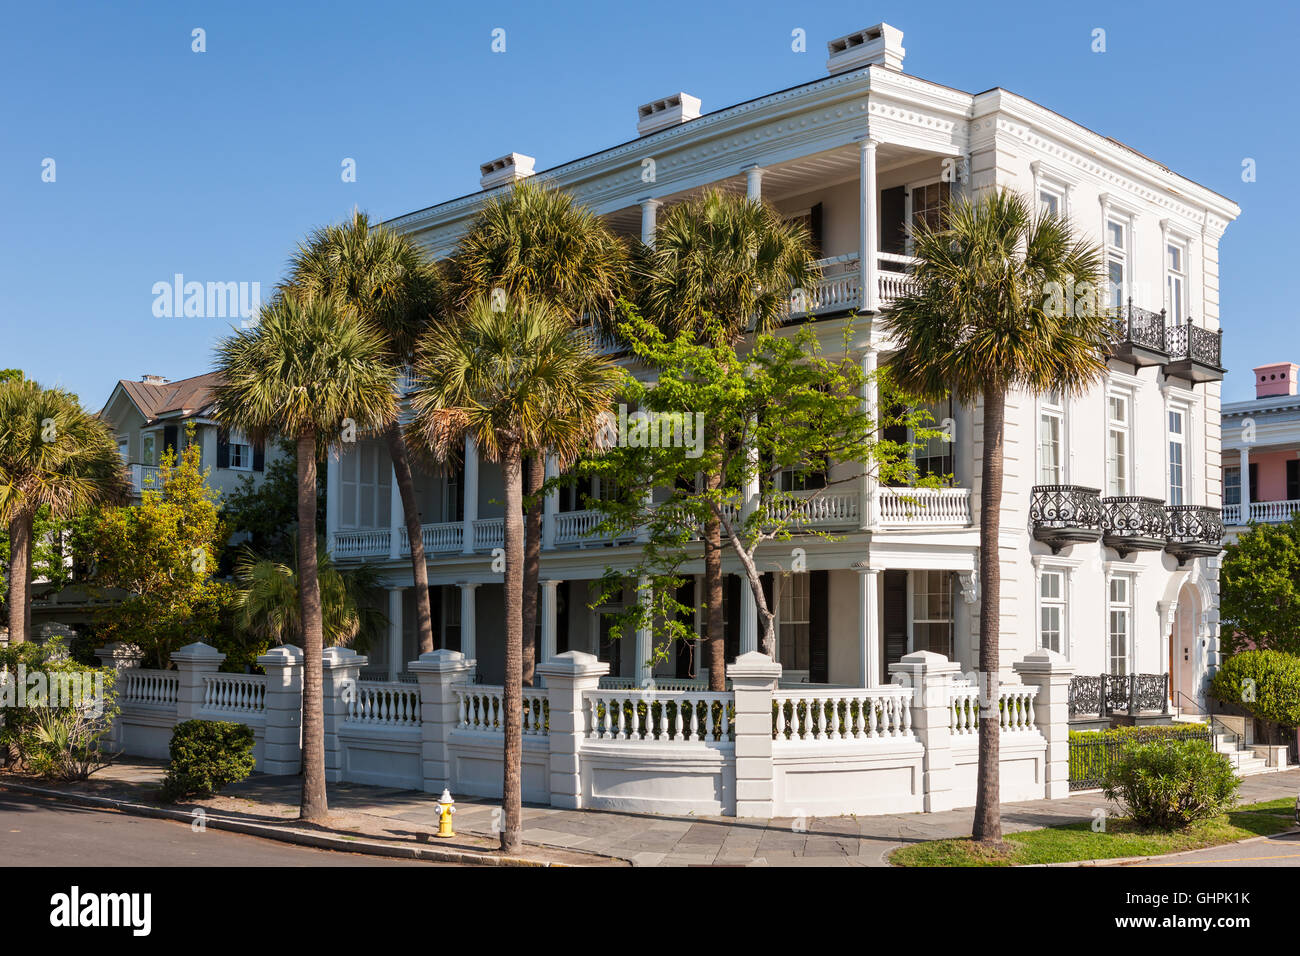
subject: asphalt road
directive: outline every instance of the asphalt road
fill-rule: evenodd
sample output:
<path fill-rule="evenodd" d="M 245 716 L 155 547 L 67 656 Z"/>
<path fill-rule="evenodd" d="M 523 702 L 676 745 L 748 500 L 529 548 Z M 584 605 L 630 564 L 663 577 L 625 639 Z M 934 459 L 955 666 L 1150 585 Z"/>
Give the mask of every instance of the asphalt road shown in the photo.
<path fill-rule="evenodd" d="M 1156 861 L 1137 865 L 1148 867 L 1194 867 L 1199 866 L 1222 867 L 1300 867 L 1300 834 L 1291 833 L 1252 843 L 1214 847 L 1183 854 L 1165 861 Z"/>
<path fill-rule="evenodd" d="M 0 789 L 0 865 L 12 866 L 140 867 L 157 866 L 199 867 L 216 866 L 274 867 L 279 866 L 345 867 L 434 866 L 447 864 L 391 859 L 288 845 L 245 835 L 208 829 L 197 833 L 187 824 L 76 806 L 48 798 Z"/>

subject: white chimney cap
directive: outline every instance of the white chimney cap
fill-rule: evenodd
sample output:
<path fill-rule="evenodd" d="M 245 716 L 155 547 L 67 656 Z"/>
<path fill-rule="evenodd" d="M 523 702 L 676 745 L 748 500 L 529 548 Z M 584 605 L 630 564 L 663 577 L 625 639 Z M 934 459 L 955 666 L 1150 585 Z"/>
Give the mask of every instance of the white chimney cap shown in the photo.
<path fill-rule="evenodd" d="M 504 156 L 480 165 L 480 188 L 487 189 L 514 182 L 534 174 L 535 158 L 513 152 Z"/>
<path fill-rule="evenodd" d="M 828 53 L 827 70 L 832 75 L 868 65 L 880 65 L 901 72 L 905 51 L 902 45 L 903 32 L 885 23 L 880 24 L 828 41 Z"/>
<path fill-rule="evenodd" d="M 669 96 L 638 106 L 638 116 L 637 131 L 642 136 L 696 119 L 701 115 L 701 100 L 682 91 Z"/>

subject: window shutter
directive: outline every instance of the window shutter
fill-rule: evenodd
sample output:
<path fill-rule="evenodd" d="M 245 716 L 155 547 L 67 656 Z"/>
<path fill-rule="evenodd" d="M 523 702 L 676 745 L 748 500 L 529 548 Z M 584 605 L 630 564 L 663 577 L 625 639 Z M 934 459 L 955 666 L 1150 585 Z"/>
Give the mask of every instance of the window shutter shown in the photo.
<path fill-rule="evenodd" d="M 1300 498 L 1300 460 L 1293 459 L 1286 462 L 1286 496 L 1288 500 L 1295 500 Z"/>
<path fill-rule="evenodd" d="M 829 572 L 825 570 L 814 570 L 809 572 L 809 682 L 814 683 L 829 683 Z"/>
<path fill-rule="evenodd" d="M 570 650 L 570 625 L 571 581 L 565 580 L 560 582 L 557 588 L 557 613 L 556 653 L 564 653 Z"/>
<path fill-rule="evenodd" d="M 179 452 L 178 443 L 178 429 L 175 425 L 164 426 L 163 433 L 163 451 L 170 447 L 175 452 Z"/>
<path fill-rule="evenodd" d="M 230 455 L 229 434 L 224 428 L 218 431 L 217 454 L 217 460 L 216 467 L 220 469 L 229 468 L 230 464 Z"/>
<path fill-rule="evenodd" d="M 881 252 L 903 255 L 906 250 L 906 196 L 905 187 L 899 186 L 881 190 L 880 195 L 880 237 L 879 248 Z"/>
<path fill-rule="evenodd" d="M 264 471 L 265 465 L 265 448 L 264 444 L 260 443 L 253 447 L 253 454 L 252 469 L 255 473 Z"/>
<path fill-rule="evenodd" d="M 1250 494 L 1250 502 L 1256 502 L 1260 501 L 1259 492 L 1258 467 L 1258 463 L 1249 463 L 1249 470 Z"/>
<path fill-rule="evenodd" d="M 739 653 L 741 598 L 741 578 L 735 574 L 724 576 L 724 614 L 725 618 L 724 637 L 726 662 L 732 662 Z"/>
<path fill-rule="evenodd" d="M 823 221 L 823 204 L 819 202 L 811 207 L 809 221 L 811 237 L 816 256 L 822 257 L 824 232 Z"/>
<path fill-rule="evenodd" d="M 443 633 L 442 586 L 430 586 L 428 590 L 429 594 L 430 612 L 433 632 L 433 643 L 435 651 L 445 646 L 445 637 Z"/>
<path fill-rule="evenodd" d="M 907 613 L 907 600 L 908 572 L 904 570 L 888 570 L 882 573 L 884 578 L 883 611 L 883 629 L 885 660 L 886 665 L 897 662 L 907 653 L 908 628 Z"/>

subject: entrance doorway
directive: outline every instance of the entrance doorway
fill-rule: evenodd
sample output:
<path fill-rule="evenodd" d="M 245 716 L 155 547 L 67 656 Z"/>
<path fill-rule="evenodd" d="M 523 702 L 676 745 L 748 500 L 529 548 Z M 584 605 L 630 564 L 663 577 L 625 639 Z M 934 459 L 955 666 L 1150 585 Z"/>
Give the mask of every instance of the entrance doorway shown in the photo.
<path fill-rule="evenodd" d="M 1196 649 L 1201 613 L 1201 604 L 1198 590 L 1190 584 L 1184 584 L 1180 591 L 1170 643 L 1171 663 L 1171 682 L 1175 704 L 1186 708 L 1190 702 L 1198 702 L 1197 657 Z"/>

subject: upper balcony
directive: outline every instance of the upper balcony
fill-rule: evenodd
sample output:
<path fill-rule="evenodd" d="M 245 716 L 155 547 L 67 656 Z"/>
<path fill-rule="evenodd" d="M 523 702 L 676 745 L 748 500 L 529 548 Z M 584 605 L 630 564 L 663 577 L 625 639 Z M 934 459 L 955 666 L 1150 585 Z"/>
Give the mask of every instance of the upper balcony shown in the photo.
<path fill-rule="evenodd" d="M 1054 553 L 1073 544 L 1095 542 L 1101 537 L 1103 513 L 1098 489 L 1072 485 L 1042 485 L 1033 487 L 1030 508 L 1030 519 L 1034 538 L 1049 545 Z"/>
<path fill-rule="evenodd" d="M 1181 378 L 1195 384 L 1222 380 L 1224 370 L 1221 365 L 1222 330 L 1213 331 L 1195 325 L 1190 319 L 1180 324 L 1167 324 L 1165 311 L 1155 312 L 1134 306 L 1131 298 L 1117 312 L 1115 320 L 1118 335 L 1111 356 L 1136 367 L 1163 366 L 1167 377 Z"/>
<path fill-rule="evenodd" d="M 157 466 L 138 463 L 129 463 L 127 467 L 133 497 L 141 497 L 144 491 L 162 491 L 161 469 Z"/>

